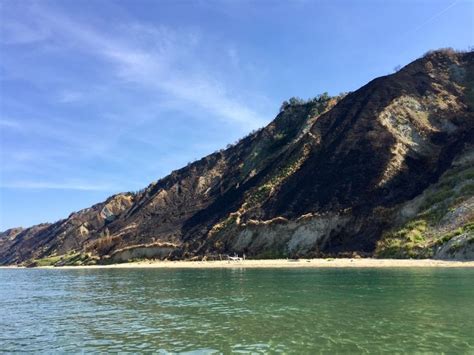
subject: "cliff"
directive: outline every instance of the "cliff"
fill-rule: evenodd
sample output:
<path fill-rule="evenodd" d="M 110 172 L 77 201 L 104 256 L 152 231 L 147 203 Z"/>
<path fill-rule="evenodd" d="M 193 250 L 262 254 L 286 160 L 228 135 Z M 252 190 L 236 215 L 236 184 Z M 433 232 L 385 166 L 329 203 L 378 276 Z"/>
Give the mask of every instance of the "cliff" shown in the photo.
<path fill-rule="evenodd" d="M 219 254 L 245 253 L 249 257 L 261 258 L 358 254 L 362 256 L 472 259 L 474 255 L 474 169 L 474 52 L 460 53 L 449 50 L 433 51 L 406 66 L 396 73 L 375 79 L 355 92 L 337 97 L 322 95 L 310 101 L 292 100 L 284 105 L 273 122 L 227 149 L 217 152 L 174 172 L 137 193 L 119 194 L 55 223 L 0 233 L 0 264 L 15 264 L 53 258 L 54 262 L 104 262 L 142 256 L 175 259 L 198 257 L 217 258 Z"/>

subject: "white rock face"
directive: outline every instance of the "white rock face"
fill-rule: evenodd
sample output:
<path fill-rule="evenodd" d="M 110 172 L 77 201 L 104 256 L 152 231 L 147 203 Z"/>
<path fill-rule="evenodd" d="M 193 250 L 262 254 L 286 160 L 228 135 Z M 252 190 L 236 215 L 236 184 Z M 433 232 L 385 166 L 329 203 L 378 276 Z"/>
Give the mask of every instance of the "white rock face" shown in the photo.
<path fill-rule="evenodd" d="M 232 247 L 236 252 L 243 252 L 246 250 L 258 251 L 268 249 L 285 253 L 298 253 L 305 254 L 318 246 L 321 247 L 325 242 L 331 233 L 341 230 L 349 221 L 350 217 L 337 214 L 317 216 L 309 217 L 295 221 L 263 222 L 247 226 L 243 229 L 233 238 Z"/>

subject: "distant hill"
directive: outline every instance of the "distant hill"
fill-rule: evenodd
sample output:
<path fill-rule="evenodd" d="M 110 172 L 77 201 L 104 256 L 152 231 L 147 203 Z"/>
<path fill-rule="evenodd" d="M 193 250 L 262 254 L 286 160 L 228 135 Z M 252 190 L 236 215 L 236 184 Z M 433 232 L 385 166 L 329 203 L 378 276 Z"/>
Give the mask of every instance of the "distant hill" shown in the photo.
<path fill-rule="evenodd" d="M 176 171 L 139 192 L 119 194 L 55 223 L 11 230 L 0 234 L 0 264 L 89 264 L 99 262 L 118 262 L 142 257 L 175 259 L 216 258 L 220 255 L 237 253 L 256 258 L 339 256 L 372 256 L 376 257 L 474 259 L 474 52 L 460 53 L 449 49 L 429 53 L 393 74 L 378 78 L 354 92 L 336 97 L 321 95 L 312 100 L 304 101 L 295 99 L 285 102 L 274 121 L 225 150 L 219 151 Z"/>

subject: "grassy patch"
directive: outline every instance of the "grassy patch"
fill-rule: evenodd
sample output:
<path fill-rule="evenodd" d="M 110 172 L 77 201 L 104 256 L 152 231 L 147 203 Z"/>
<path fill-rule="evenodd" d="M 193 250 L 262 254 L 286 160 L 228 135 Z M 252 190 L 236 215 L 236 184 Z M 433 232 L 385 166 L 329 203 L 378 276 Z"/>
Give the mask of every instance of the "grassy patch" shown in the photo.
<path fill-rule="evenodd" d="M 425 191 L 425 197 L 416 216 L 398 229 L 387 232 L 377 244 L 375 253 L 376 257 L 404 258 L 408 257 L 415 258 L 431 257 L 438 247 L 448 242 L 453 238 L 474 229 L 474 223 L 470 222 L 461 227 L 443 234 L 439 233 L 440 222 L 449 226 L 451 217 L 448 213 L 455 212 L 464 201 L 474 195 L 474 168 L 467 162 L 462 165 L 454 166 L 443 174 L 437 183 Z M 453 245 L 453 250 L 460 246 Z"/>
<path fill-rule="evenodd" d="M 66 255 L 55 265 L 58 266 L 72 266 L 89 265 L 93 265 L 97 263 L 98 258 L 93 257 L 89 254 L 79 253 L 71 253 Z"/>
<path fill-rule="evenodd" d="M 427 229 L 427 220 L 419 219 L 410 222 L 403 228 L 397 231 L 385 235 L 377 244 L 375 255 L 376 257 L 385 258 L 426 258 L 432 256 L 432 250 L 426 248 L 427 241 L 425 233 Z"/>
<path fill-rule="evenodd" d="M 33 266 L 37 267 L 50 266 L 54 266 L 60 259 L 61 261 L 62 256 L 49 256 L 51 257 L 40 258 L 42 259 L 37 259 L 32 263 L 35 264 L 30 266 Z"/>
<path fill-rule="evenodd" d="M 433 256 L 435 249 L 445 244 L 455 237 L 466 233 L 470 233 L 474 232 L 474 222 L 470 222 L 454 230 L 438 236 L 429 233 L 429 226 L 425 220 L 416 220 L 410 222 L 403 228 L 397 231 L 385 235 L 377 244 L 375 256 L 381 258 L 428 258 Z M 455 253 L 463 247 L 464 243 L 459 242 L 452 245 L 449 250 L 450 253 Z M 474 243 L 474 235 L 467 240 L 467 243 Z"/>
<path fill-rule="evenodd" d="M 72 266 L 89 265 L 93 265 L 97 263 L 98 258 L 94 257 L 89 254 L 79 253 L 75 252 L 71 252 L 63 255 L 56 255 L 38 259 L 33 260 L 28 262 L 26 266 L 31 267 L 56 266 Z"/>
<path fill-rule="evenodd" d="M 306 159 L 310 152 L 310 148 L 308 145 L 304 145 L 301 155 L 299 155 L 298 159 L 291 161 L 286 165 L 277 170 L 277 173 L 269 178 L 268 180 L 256 189 L 253 190 L 248 193 L 246 199 L 246 207 L 252 208 L 261 204 L 268 198 L 275 189 L 283 183 L 286 179 L 297 171 Z"/>
<path fill-rule="evenodd" d="M 453 238 L 463 233 L 463 229 L 462 228 L 458 228 L 455 230 L 444 234 L 433 243 L 434 246 L 440 246 L 451 240 Z"/>

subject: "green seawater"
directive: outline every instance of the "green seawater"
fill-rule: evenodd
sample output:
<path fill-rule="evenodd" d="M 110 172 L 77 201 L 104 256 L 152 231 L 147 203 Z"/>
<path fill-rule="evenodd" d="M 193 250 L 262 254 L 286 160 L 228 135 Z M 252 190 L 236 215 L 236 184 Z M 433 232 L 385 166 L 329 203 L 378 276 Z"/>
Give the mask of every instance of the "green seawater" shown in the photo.
<path fill-rule="evenodd" d="M 22 351 L 29 353 L 46 352 L 146 352 L 167 353 L 186 352 L 199 354 L 214 353 L 366 353 L 397 352 L 474 353 L 474 269 L 437 269 L 433 268 L 387 269 L 366 269 L 72 269 L 0 269 L 0 352 Z"/>

